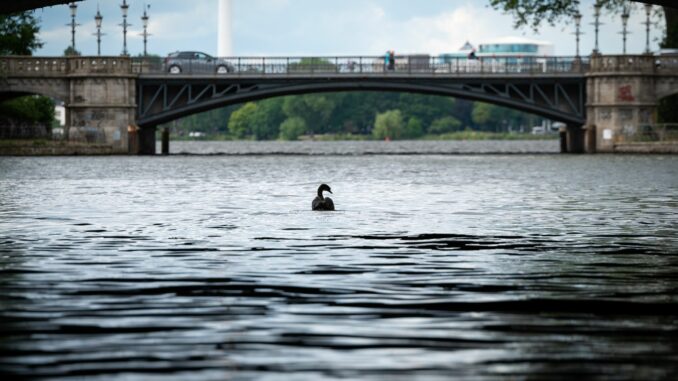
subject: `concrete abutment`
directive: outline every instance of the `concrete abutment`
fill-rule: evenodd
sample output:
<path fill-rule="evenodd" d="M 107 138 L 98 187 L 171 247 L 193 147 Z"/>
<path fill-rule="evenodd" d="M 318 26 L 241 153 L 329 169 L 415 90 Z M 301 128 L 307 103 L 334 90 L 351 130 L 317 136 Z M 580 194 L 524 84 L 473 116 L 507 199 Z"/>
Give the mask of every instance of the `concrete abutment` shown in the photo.
<path fill-rule="evenodd" d="M 591 59 L 591 66 L 587 74 L 587 98 L 586 151 L 590 153 L 597 152 L 604 153 L 617 152 L 620 145 L 627 143 L 629 139 L 635 135 L 639 126 L 656 124 L 658 98 L 656 88 L 658 79 L 656 61 L 654 55 L 634 56 L 606 56 L 594 55 Z"/>

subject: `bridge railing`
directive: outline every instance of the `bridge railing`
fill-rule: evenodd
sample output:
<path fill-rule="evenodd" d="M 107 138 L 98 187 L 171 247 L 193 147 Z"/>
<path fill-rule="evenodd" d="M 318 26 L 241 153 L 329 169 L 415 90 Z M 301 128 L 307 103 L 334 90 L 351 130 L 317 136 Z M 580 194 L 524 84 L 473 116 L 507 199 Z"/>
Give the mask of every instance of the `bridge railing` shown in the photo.
<path fill-rule="evenodd" d="M 51 75 L 65 75 L 68 71 L 68 63 L 66 58 L 60 57 L 46 57 L 42 58 L 34 57 L 0 57 L 0 74 L 8 73 L 34 76 Z"/>
<path fill-rule="evenodd" d="M 589 61 L 584 57 L 547 57 L 485 56 L 476 58 L 422 55 L 400 55 L 391 60 L 381 56 L 307 57 L 235 57 L 215 58 L 207 60 L 202 59 L 150 58 L 134 58 L 133 65 L 135 72 L 145 74 L 189 75 L 202 74 L 245 76 L 252 75 L 256 76 L 331 75 L 420 75 L 450 76 L 486 74 L 507 75 L 531 75 L 576 73 L 583 74 L 588 69 Z"/>
<path fill-rule="evenodd" d="M 665 56 L 661 56 L 657 57 L 655 61 L 655 65 L 657 72 L 662 73 L 669 73 L 673 74 L 678 73 L 678 55 L 667 55 Z"/>
<path fill-rule="evenodd" d="M 22 56 L 0 56 L 0 75 L 5 75 L 9 74 L 22 76 L 35 77 L 48 77 L 80 74 L 85 75 L 97 74 L 98 73 L 127 75 L 131 74 L 131 58 L 114 56 L 108 57 L 44 57 Z"/>

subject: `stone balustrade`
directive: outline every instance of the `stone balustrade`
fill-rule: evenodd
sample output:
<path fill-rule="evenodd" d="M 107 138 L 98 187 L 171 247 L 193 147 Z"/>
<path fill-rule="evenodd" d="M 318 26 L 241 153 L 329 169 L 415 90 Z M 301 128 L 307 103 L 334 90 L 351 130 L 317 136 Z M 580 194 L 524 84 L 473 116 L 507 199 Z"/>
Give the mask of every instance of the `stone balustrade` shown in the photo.
<path fill-rule="evenodd" d="M 131 58 L 125 57 L 45 57 L 16 56 L 12 57 L 0 57 L 0 75 L 5 76 L 9 75 L 13 76 L 28 77 L 48 77 L 78 75 L 94 75 L 98 74 L 117 75 L 130 75 L 132 72 L 132 62 Z"/>
<path fill-rule="evenodd" d="M 655 70 L 655 64 L 656 57 L 651 55 L 642 55 L 638 56 L 632 55 L 594 55 L 591 59 L 589 73 L 604 72 L 604 73 L 617 72 L 632 72 L 636 73 L 641 72 L 653 73 Z"/>

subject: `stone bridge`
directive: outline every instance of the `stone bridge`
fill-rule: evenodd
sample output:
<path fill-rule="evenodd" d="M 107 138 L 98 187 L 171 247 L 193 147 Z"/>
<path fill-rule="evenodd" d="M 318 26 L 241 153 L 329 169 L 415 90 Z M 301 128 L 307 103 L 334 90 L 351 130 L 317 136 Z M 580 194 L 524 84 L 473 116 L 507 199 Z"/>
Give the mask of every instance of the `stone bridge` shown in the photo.
<path fill-rule="evenodd" d="M 66 139 L 110 144 L 118 153 L 155 153 L 155 126 L 184 116 L 231 104 L 285 95 L 329 91 L 353 91 L 358 90 L 403 91 L 442 95 L 487 102 L 533 113 L 567 124 L 567 152 L 611 152 L 623 138 L 623 131 L 654 122 L 658 100 L 678 92 L 678 57 L 643 56 L 596 56 L 584 59 L 568 57 L 528 58 L 504 57 L 486 57 L 478 60 L 454 59 L 445 61 L 432 57 L 397 57 L 396 64 L 389 68 L 380 57 L 270 58 L 245 58 L 213 59 L 211 65 L 198 65 L 198 61 L 185 63 L 179 74 L 168 73 L 169 65 L 163 62 L 120 57 L 0 57 L 0 100 L 27 94 L 41 94 L 64 102 L 66 109 Z M 214 70 L 223 65 L 227 70 Z"/>

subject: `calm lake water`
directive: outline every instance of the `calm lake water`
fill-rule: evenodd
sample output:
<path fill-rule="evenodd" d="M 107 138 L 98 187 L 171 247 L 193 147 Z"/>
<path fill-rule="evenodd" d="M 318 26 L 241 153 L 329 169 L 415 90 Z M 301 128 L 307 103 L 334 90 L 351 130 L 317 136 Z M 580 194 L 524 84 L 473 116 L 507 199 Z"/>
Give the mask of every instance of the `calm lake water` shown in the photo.
<path fill-rule="evenodd" d="M 0 158 L 0 372 L 5 380 L 26 378 L 106 380 L 412 380 L 677 379 L 678 370 L 678 156 L 465 155 L 327 155 L 279 155 L 134 157 L 82 157 Z M 319 183 L 331 184 L 337 213 L 313 213 L 309 208 Z"/>

